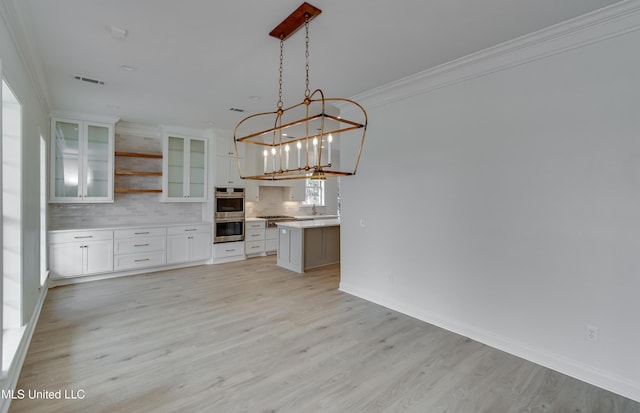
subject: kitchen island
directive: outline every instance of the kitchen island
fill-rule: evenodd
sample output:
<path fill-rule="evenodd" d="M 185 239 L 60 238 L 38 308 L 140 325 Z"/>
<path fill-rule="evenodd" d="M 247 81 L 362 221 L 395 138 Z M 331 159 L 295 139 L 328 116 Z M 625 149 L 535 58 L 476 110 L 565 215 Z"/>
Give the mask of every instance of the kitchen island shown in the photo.
<path fill-rule="evenodd" d="M 340 258 L 340 219 L 318 219 L 306 221 L 294 221 L 277 223 L 278 231 L 278 243 L 277 265 L 299 273 L 304 273 L 305 270 L 339 262 Z"/>

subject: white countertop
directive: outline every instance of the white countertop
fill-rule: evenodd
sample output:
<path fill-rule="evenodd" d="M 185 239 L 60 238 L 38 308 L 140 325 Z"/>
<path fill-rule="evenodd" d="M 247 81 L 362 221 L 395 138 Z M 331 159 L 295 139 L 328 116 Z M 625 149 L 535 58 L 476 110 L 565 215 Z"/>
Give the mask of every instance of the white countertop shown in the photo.
<path fill-rule="evenodd" d="M 328 219 L 337 218 L 340 216 L 336 215 L 302 215 L 300 216 L 293 216 L 297 219 L 304 220 L 315 219 L 313 220 L 324 219 Z"/>
<path fill-rule="evenodd" d="M 184 222 L 162 223 L 134 224 L 129 224 L 102 226 L 79 227 L 69 228 L 49 229 L 50 232 L 61 232 L 80 231 L 103 230 L 112 230 L 131 229 L 144 228 L 167 227 L 183 226 L 194 225 L 212 225 L 211 222 L 200 221 L 202 222 Z"/>
<path fill-rule="evenodd" d="M 316 219 L 304 221 L 298 221 L 280 222 L 276 223 L 278 227 L 284 227 L 301 229 L 310 228 L 327 227 L 340 225 L 340 219 L 334 218 L 328 219 Z"/>
<path fill-rule="evenodd" d="M 248 222 L 264 222 L 267 220 L 263 218 L 248 217 L 250 218 L 245 218 L 245 221 Z"/>

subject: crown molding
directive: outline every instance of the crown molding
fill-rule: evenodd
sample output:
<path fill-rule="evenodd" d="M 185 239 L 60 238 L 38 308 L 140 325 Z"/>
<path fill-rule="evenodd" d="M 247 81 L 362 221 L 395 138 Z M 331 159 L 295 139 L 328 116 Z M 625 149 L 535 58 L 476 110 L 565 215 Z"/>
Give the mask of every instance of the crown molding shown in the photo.
<path fill-rule="evenodd" d="M 168 125 L 162 124 L 160 127 L 164 135 L 174 134 L 179 135 L 190 137 L 210 138 L 213 137 L 213 128 L 202 128 L 204 129 L 172 125 Z"/>
<path fill-rule="evenodd" d="M 119 121 L 116 125 L 115 130 L 116 134 L 131 136 L 145 137 L 156 138 L 160 139 L 162 136 L 162 132 L 159 126 L 156 125 L 138 124 L 126 121 Z"/>
<path fill-rule="evenodd" d="M 61 111 L 54 111 L 50 113 L 50 117 L 54 117 L 70 119 L 102 123 L 115 124 L 119 121 L 119 117 L 86 113 L 79 112 Z"/>
<path fill-rule="evenodd" d="M 483 50 L 435 67 L 386 84 L 356 95 L 350 98 L 367 107 L 374 107 L 384 105 L 483 76 L 586 46 L 629 33 L 640 30 L 640 0 L 623 0 L 623 1 L 564 22 Z"/>
<path fill-rule="evenodd" d="M 8 29 L 13 43 L 15 47 L 29 79 L 33 86 L 42 109 L 44 113 L 49 113 L 52 107 L 50 95 L 44 75 L 42 61 L 39 54 L 31 31 L 25 23 L 21 8 L 25 6 L 26 2 L 15 0 L 0 0 L 0 16 Z"/>

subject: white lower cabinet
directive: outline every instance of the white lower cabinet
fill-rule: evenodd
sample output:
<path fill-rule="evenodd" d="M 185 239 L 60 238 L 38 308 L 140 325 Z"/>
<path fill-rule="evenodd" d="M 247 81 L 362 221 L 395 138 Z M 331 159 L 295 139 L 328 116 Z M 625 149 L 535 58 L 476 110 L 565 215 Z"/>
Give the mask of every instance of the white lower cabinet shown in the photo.
<path fill-rule="evenodd" d="M 188 226 L 172 227 L 168 228 L 167 235 L 167 264 L 181 263 L 183 262 L 207 260 L 211 257 L 211 237 L 212 229 L 211 225 L 203 224 L 197 224 Z"/>
<path fill-rule="evenodd" d="M 245 221 L 245 253 L 247 257 L 265 255 L 266 241 L 265 236 L 266 220 L 254 218 L 250 218 Z"/>
<path fill-rule="evenodd" d="M 278 247 L 278 228 L 266 228 L 266 243 L 265 250 L 267 254 L 276 254 Z"/>
<path fill-rule="evenodd" d="M 49 268 L 53 278 L 58 278 L 97 274 L 111 272 L 113 268 L 113 231 L 50 231 L 49 236 Z"/>
<path fill-rule="evenodd" d="M 241 260 L 245 258 L 245 242 L 241 241 L 236 242 L 231 242 L 215 244 L 213 248 L 214 254 L 214 262 L 225 262 L 230 261 Z"/>
<path fill-rule="evenodd" d="M 166 264 L 166 228 L 140 228 L 138 229 L 123 229 L 114 231 L 114 271 L 120 271 L 151 267 L 161 266 Z"/>
<path fill-rule="evenodd" d="M 107 230 L 49 231 L 49 268 L 53 279 L 58 279 L 119 272 L 140 272 L 162 266 L 206 261 L 211 258 L 212 248 L 212 224 L 193 224 L 191 225 L 163 226 L 143 228 L 114 228 Z"/>

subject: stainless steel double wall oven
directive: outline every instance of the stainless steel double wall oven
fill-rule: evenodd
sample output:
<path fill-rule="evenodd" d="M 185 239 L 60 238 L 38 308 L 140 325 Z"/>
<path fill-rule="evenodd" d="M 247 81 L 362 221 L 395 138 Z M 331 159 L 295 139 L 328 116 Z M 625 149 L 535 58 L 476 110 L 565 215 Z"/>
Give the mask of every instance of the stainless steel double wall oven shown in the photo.
<path fill-rule="evenodd" d="M 245 216 L 245 192 L 244 188 L 238 188 L 216 187 L 215 192 L 214 219 L 214 243 L 219 243 L 237 241 L 243 241 L 245 234 L 244 222 Z"/>

